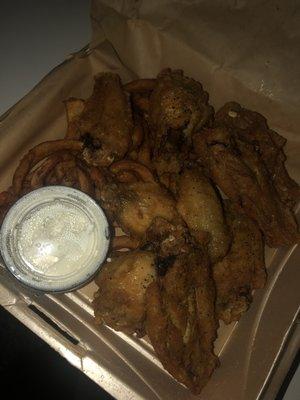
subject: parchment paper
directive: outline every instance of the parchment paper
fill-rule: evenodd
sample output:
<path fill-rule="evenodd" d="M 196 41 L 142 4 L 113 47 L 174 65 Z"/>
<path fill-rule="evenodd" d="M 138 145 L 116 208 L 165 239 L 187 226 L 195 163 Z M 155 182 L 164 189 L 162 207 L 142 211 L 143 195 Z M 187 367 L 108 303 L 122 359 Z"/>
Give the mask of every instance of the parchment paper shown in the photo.
<path fill-rule="evenodd" d="M 124 82 L 139 77 L 154 77 L 163 67 L 182 68 L 187 75 L 199 80 L 210 95 L 210 102 L 216 109 L 228 101 L 234 100 L 249 108 L 260 112 L 268 118 L 269 125 L 288 139 L 286 149 L 289 171 L 296 180 L 300 181 L 300 137 L 298 130 L 300 114 L 300 8 L 297 1 L 288 0 L 284 2 L 256 0 L 175 1 L 93 0 L 91 10 L 93 33 L 90 44 L 52 71 L 26 96 L 0 119 L 0 189 L 4 189 L 10 185 L 12 174 L 21 156 L 30 148 L 41 141 L 64 137 L 66 126 L 63 100 L 71 96 L 86 98 L 91 93 L 94 73 L 109 70 L 119 73 Z M 272 365 L 297 312 L 299 297 L 296 293 L 296 282 L 295 269 L 297 262 L 291 250 L 267 252 L 267 261 L 270 266 L 268 287 L 256 296 L 253 306 L 238 325 L 234 332 L 237 354 L 234 349 L 222 351 L 229 336 L 224 335 L 219 346 L 226 368 L 218 370 L 200 398 L 219 399 L 254 399 L 262 389 Z M 285 304 L 278 311 L 278 322 L 272 313 L 281 302 L 283 292 Z M 245 342 L 249 353 L 244 361 L 239 358 Z M 257 361 L 262 366 L 258 376 L 256 369 Z M 230 386 L 227 398 L 221 394 Z M 271 323 L 274 329 L 270 334 L 267 329 Z M 246 342 L 248 329 L 252 339 Z M 261 352 L 264 348 L 266 352 L 262 361 Z M 289 265 L 282 269 L 289 259 Z M 170 398 L 177 398 L 174 392 Z M 286 284 L 290 287 L 286 293 Z"/>

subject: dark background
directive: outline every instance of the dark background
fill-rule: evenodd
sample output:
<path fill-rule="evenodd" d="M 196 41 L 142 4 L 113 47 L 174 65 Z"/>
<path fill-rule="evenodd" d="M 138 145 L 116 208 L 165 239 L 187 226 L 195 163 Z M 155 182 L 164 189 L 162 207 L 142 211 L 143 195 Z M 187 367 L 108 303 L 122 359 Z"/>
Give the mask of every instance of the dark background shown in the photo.
<path fill-rule="evenodd" d="M 39 400 L 45 397 L 50 398 L 54 397 L 76 400 L 113 400 L 113 398 L 92 381 L 85 375 L 71 365 L 62 357 L 0 306 L 0 387 L 1 393 L 9 393 L 9 397 L 14 399 L 22 393 L 22 398 L 34 400 Z M 299 364 L 300 352 L 291 367 L 291 369 L 280 390 L 275 400 L 286 400 L 299 399 L 296 383 L 289 384 Z M 290 384 L 289 392 L 285 392 Z"/>
<path fill-rule="evenodd" d="M 90 0 L 0 0 L 0 115 L 19 100 L 51 70 L 66 59 L 68 55 L 77 51 L 84 47 L 90 40 L 91 32 L 89 16 Z"/>
<path fill-rule="evenodd" d="M 33 400 L 39 400 L 45 398 L 51 398 L 79 400 L 114 399 L 104 391 L 79 370 L 72 366 L 62 357 L 37 336 L 24 326 L 2 307 L 0 305 L 0 381 L 1 399 L 7 392 L 7 398 L 16 399 L 21 393 L 23 398 Z"/>

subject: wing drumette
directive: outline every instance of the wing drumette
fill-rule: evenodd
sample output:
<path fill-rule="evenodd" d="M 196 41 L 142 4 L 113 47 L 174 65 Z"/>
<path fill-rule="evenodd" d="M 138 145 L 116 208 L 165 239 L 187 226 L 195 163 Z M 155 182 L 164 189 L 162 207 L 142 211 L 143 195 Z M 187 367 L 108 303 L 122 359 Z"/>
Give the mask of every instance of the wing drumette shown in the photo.
<path fill-rule="evenodd" d="M 252 300 L 252 293 L 253 289 L 261 288 L 265 285 L 266 279 L 266 273 L 264 259 L 264 245 L 262 235 L 256 223 L 245 215 L 237 214 L 234 210 L 229 201 L 225 201 L 226 218 L 231 230 L 233 241 L 229 253 L 220 261 L 213 265 L 213 275 L 216 286 L 217 295 L 216 306 L 217 316 L 227 324 L 233 321 L 237 321 L 248 308 Z"/>

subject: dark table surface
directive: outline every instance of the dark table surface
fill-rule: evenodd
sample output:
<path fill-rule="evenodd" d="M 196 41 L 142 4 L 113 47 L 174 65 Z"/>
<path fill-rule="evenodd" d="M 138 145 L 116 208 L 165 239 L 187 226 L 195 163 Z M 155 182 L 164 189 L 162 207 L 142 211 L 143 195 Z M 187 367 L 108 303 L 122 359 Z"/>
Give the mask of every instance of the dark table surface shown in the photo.
<path fill-rule="evenodd" d="M 19 394 L 22 393 L 22 398 L 27 398 L 31 400 L 39 400 L 45 398 L 51 398 L 79 400 L 108 400 L 113 398 L 92 381 L 88 377 L 71 365 L 62 357 L 42 340 L 17 320 L 3 308 L 0 306 L 0 381 L 1 399 L 4 392 L 8 393 L 10 399 L 16 399 Z"/>
<path fill-rule="evenodd" d="M 48 398 L 57 398 L 77 400 L 113 400 L 113 397 L 108 394 L 86 376 L 70 364 L 62 357 L 42 340 L 0 306 L 0 383 L 1 393 L 10 393 L 10 398 L 15 399 L 18 394 L 22 393 L 22 397 L 34 400 L 41 400 L 46 393 Z M 287 389 L 299 363 L 300 353 L 293 364 L 288 377 L 283 383 L 276 400 L 286 399 L 290 395 L 285 396 Z"/>

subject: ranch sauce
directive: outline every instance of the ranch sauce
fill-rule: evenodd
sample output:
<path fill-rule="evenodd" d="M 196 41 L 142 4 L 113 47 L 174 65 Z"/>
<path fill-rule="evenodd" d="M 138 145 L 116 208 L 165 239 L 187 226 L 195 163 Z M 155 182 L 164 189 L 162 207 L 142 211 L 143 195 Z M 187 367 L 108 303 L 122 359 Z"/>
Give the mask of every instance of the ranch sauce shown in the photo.
<path fill-rule="evenodd" d="M 18 280 L 38 290 L 49 291 L 67 291 L 77 288 L 92 278 L 99 267 L 105 260 L 109 243 L 109 230 L 107 220 L 102 210 L 90 197 L 79 191 L 71 188 L 60 186 L 49 186 L 34 191 L 21 198 L 9 211 L 2 225 L 1 238 L 1 250 L 4 261 L 7 267 Z"/>

